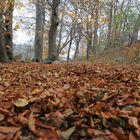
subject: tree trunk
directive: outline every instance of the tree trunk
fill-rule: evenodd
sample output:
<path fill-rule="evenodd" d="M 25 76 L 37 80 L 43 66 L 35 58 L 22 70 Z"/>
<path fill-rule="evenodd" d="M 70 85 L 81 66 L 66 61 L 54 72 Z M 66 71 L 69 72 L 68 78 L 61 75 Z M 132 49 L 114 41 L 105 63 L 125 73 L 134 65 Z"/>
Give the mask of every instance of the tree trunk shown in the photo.
<path fill-rule="evenodd" d="M 112 16 L 113 10 L 113 5 L 112 0 L 111 0 L 110 4 L 110 8 L 109 19 L 108 29 L 107 38 L 107 48 L 111 48 L 111 36 L 112 32 L 111 34 L 112 25 L 113 15 Z"/>
<path fill-rule="evenodd" d="M 61 24 L 60 23 L 59 35 L 59 39 L 57 49 L 57 56 L 59 56 L 59 51 L 61 47 L 62 39 L 63 28 L 64 24 L 63 26 L 64 15 L 63 14 L 60 22 Z"/>
<path fill-rule="evenodd" d="M 140 14 L 139 14 L 137 19 L 136 20 L 135 24 L 134 25 L 133 31 L 131 39 L 131 43 L 129 44 L 132 44 L 136 42 L 138 38 L 138 33 L 140 26 Z"/>
<path fill-rule="evenodd" d="M 88 41 L 87 45 L 86 56 L 86 60 L 88 61 L 90 57 L 90 53 L 92 46 L 92 41 Z"/>
<path fill-rule="evenodd" d="M 48 56 L 48 60 L 53 61 L 57 60 L 58 59 L 57 56 L 57 50 L 56 43 L 57 31 L 59 23 L 58 10 L 60 2 L 60 0 L 53 0 L 52 2 L 51 9 L 52 7 L 51 19 L 51 23 L 49 31 L 49 36 L 48 34 L 49 38 L 49 45 Z"/>
<path fill-rule="evenodd" d="M 5 63 L 5 62 L 9 62 L 9 59 L 7 55 L 5 45 L 5 41 L 3 29 L 3 22 L 2 24 L 3 16 L 3 11 L 0 10 L 0 62 Z"/>
<path fill-rule="evenodd" d="M 73 27 L 74 29 L 73 25 L 71 28 L 70 35 L 70 41 L 68 51 L 67 57 L 67 61 L 69 61 L 70 57 L 70 53 L 73 40 Z"/>
<path fill-rule="evenodd" d="M 81 39 L 81 35 L 76 42 L 76 49 L 74 55 L 74 60 L 76 60 L 78 54 L 80 41 Z"/>
<path fill-rule="evenodd" d="M 113 0 L 113 14 L 114 18 L 113 19 L 113 23 L 114 27 L 112 29 L 112 35 L 111 44 L 111 48 L 115 48 L 116 47 L 116 43 L 118 38 L 117 33 L 118 27 L 116 26 L 118 26 L 117 22 L 117 18 L 116 17 L 118 8 L 118 4 L 116 0 Z"/>
<path fill-rule="evenodd" d="M 15 0 L 11 0 L 13 1 L 8 1 L 8 6 L 4 14 L 5 14 L 5 22 L 4 20 L 5 26 L 5 45 L 7 52 L 7 54 L 10 60 L 14 59 L 13 58 L 13 13 L 15 2 Z"/>
<path fill-rule="evenodd" d="M 42 0 L 43 1 L 37 0 L 36 5 L 36 25 L 35 38 L 35 42 L 34 46 L 35 52 L 35 54 L 34 58 L 35 56 L 35 61 L 39 62 L 42 61 L 43 47 L 43 40 L 44 30 L 45 14 L 45 2 L 46 1 Z"/>
<path fill-rule="evenodd" d="M 87 41 L 87 45 L 86 54 L 86 60 L 89 60 L 90 57 L 90 53 L 91 49 L 93 53 L 92 44 L 92 40 L 93 42 L 92 38 L 93 34 L 92 29 L 92 24 L 90 22 L 91 20 L 91 16 L 90 18 L 88 14 L 87 16 L 87 21 L 88 21 L 86 25 L 87 37 L 86 36 Z"/>
<path fill-rule="evenodd" d="M 94 32 L 93 45 L 93 54 L 95 58 L 97 54 L 97 50 L 98 38 L 97 32 L 98 28 L 98 19 L 99 21 L 98 17 L 99 18 L 98 14 L 99 14 L 98 10 L 99 6 L 99 1 L 97 0 L 95 2 L 95 19 Z"/>

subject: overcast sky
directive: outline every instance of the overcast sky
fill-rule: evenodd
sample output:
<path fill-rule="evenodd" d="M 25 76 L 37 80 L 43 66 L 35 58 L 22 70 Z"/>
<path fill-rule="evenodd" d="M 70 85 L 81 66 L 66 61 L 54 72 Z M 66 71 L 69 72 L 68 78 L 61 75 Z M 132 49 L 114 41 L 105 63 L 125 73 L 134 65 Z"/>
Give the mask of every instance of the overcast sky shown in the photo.
<path fill-rule="evenodd" d="M 16 8 L 16 6 L 13 14 L 14 18 L 13 23 L 13 28 L 17 26 L 15 25 L 19 25 L 19 28 L 16 30 L 14 30 L 14 43 L 17 44 L 23 44 L 29 42 L 31 40 L 33 40 L 34 36 L 34 24 L 32 24 L 36 21 L 34 21 L 35 17 L 35 7 L 31 5 L 29 5 L 28 0 L 22 0 L 20 1 L 24 4 L 21 6 Z"/>

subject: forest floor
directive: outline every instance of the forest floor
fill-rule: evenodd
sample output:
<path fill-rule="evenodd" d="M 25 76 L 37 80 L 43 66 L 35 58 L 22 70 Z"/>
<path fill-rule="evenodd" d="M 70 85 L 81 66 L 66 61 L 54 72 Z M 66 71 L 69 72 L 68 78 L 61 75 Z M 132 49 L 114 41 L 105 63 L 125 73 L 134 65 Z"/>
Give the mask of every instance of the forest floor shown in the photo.
<path fill-rule="evenodd" d="M 58 64 L 37 64 L 35 63 L 31 64 L 14 63 L 10 64 L 1 64 L 0 67 L 0 140 L 136 140 L 140 139 L 140 67 L 132 65 L 126 66 L 121 65 L 97 64 L 94 65 L 90 64 L 70 63 Z"/>

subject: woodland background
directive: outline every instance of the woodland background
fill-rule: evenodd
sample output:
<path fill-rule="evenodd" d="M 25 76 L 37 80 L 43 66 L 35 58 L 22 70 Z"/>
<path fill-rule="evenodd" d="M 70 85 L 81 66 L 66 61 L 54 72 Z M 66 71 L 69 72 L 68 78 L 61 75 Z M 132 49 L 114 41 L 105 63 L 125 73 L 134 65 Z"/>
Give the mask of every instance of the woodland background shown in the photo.
<path fill-rule="evenodd" d="M 88 60 L 96 62 L 103 62 L 101 61 L 109 62 L 130 63 L 139 61 L 139 43 L 140 11 L 140 0 L 76 0 L 78 1 L 70 0 L 28 0 L 24 1 L 20 0 L 1 0 L 0 5 L 1 6 L 0 17 L 1 20 L 0 27 L 1 32 L 0 37 L 0 62 L 6 62 L 13 59 L 15 55 L 19 60 L 29 61 L 33 60 L 38 62 L 47 60 L 52 61 L 60 59 L 63 60 Z"/>

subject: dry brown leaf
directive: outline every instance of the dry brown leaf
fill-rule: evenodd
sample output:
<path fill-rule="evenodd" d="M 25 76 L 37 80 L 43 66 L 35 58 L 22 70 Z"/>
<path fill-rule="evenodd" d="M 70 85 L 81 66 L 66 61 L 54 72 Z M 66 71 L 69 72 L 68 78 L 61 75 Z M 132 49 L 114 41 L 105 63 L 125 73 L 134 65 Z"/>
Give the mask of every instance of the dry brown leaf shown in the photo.
<path fill-rule="evenodd" d="M 0 126 L 0 133 L 6 133 L 4 134 L 14 133 L 18 132 L 20 129 L 20 127 L 16 127 L 6 126 Z"/>
<path fill-rule="evenodd" d="M 140 73 L 138 76 L 138 80 L 140 83 Z"/>
<path fill-rule="evenodd" d="M 63 87 L 64 90 L 68 90 L 70 88 L 70 84 L 65 84 Z"/>
<path fill-rule="evenodd" d="M 129 140 L 137 140 L 137 139 L 132 132 L 129 134 Z"/>
<path fill-rule="evenodd" d="M 129 121 L 128 121 L 130 125 L 137 129 L 139 128 L 138 119 L 139 118 L 133 117 L 128 117 Z"/>
<path fill-rule="evenodd" d="M 115 116 L 113 115 L 109 112 L 101 112 L 102 117 L 107 119 L 112 118 Z"/>
<path fill-rule="evenodd" d="M 120 140 L 128 140 L 128 137 L 123 134 L 119 129 L 115 128 L 113 128 L 113 132 L 116 137 Z"/>
<path fill-rule="evenodd" d="M 134 107 L 132 111 L 133 116 L 138 117 L 139 117 L 140 113 L 140 107 Z"/>
<path fill-rule="evenodd" d="M 28 125 L 28 118 L 24 117 L 28 115 L 29 115 L 30 111 L 28 110 L 24 111 L 26 112 L 20 113 L 19 113 L 17 118 L 20 123 L 24 125 Z"/>
<path fill-rule="evenodd" d="M 44 88 L 40 86 L 40 87 L 33 89 L 31 93 L 30 94 L 30 95 L 34 95 L 39 94 L 42 92 L 43 92 Z"/>
<path fill-rule="evenodd" d="M 109 136 L 110 139 L 113 140 L 120 140 L 114 135 L 116 134 L 111 133 Z"/>
<path fill-rule="evenodd" d="M 37 140 L 60 140 L 60 139 L 57 134 L 55 130 L 51 130 L 47 129 L 49 130 L 41 130 L 43 131 L 40 130 L 41 133 L 42 131 L 42 135 L 44 132 L 44 136 L 41 137 Z"/>
<path fill-rule="evenodd" d="M 0 133 L 0 140 L 6 140 L 7 135 L 2 133 Z"/>
<path fill-rule="evenodd" d="M 37 131 L 36 130 L 35 119 L 32 112 L 31 113 L 29 117 L 28 124 L 30 130 L 33 134 L 38 135 Z"/>
<path fill-rule="evenodd" d="M 89 128 L 87 131 L 88 135 L 94 137 L 92 136 L 97 136 L 95 137 L 100 136 L 106 135 L 105 134 L 105 133 L 101 131 L 95 129 Z"/>
<path fill-rule="evenodd" d="M 5 115 L 9 115 L 10 113 L 10 111 L 6 109 L 0 108 L 0 113 L 1 113 Z"/>
<path fill-rule="evenodd" d="M 58 127 L 63 123 L 64 119 L 64 117 L 62 113 L 58 111 L 56 111 L 53 115 L 49 117 L 49 122 L 51 122 L 51 123 L 54 127 Z M 47 118 L 48 118 L 48 117 L 47 116 Z"/>
<path fill-rule="evenodd" d="M 92 140 L 111 140 L 106 136 L 99 136 L 101 137 L 97 137 Z"/>

